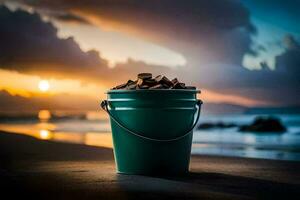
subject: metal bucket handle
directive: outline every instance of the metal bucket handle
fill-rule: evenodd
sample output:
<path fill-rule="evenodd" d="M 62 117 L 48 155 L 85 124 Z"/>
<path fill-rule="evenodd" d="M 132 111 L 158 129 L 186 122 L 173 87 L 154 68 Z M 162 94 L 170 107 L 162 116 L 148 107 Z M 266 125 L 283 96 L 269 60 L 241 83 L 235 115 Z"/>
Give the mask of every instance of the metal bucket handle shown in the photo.
<path fill-rule="evenodd" d="M 167 142 L 176 141 L 187 136 L 188 135 L 192 132 L 198 121 L 200 116 L 200 106 L 202 103 L 202 101 L 201 100 L 197 100 L 197 103 L 196 103 L 198 107 L 197 111 L 197 115 L 196 119 L 191 128 L 187 131 L 186 131 L 184 135 L 171 139 L 157 139 L 144 136 L 136 132 L 129 129 L 117 120 L 111 113 L 108 108 L 108 104 L 107 100 L 103 100 L 101 103 L 101 108 L 108 113 L 109 117 L 110 115 L 111 119 L 113 119 L 115 123 L 125 130 L 133 135 L 134 135 L 140 138 L 152 141 L 159 142 Z"/>

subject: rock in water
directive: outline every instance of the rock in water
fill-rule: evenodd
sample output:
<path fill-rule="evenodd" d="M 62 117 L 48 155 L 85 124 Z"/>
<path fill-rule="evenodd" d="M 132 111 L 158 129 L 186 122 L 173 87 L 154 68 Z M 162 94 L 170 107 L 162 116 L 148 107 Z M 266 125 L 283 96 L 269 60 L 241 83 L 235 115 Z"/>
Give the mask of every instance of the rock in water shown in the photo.
<path fill-rule="evenodd" d="M 274 117 L 257 117 L 252 124 L 240 126 L 239 131 L 244 132 L 273 132 L 282 133 L 286 131 L 286 127 L 282 124 L 280 120 Z"/>
<path fill-rule="evenodd" d="M 203 130 L 216 128 L 221 129 L 232 128 L 237 126 L 236 124 L 232 123 L 216 122 L 218 123 L 201 123 L 198 127 L 199 130 Z"/>

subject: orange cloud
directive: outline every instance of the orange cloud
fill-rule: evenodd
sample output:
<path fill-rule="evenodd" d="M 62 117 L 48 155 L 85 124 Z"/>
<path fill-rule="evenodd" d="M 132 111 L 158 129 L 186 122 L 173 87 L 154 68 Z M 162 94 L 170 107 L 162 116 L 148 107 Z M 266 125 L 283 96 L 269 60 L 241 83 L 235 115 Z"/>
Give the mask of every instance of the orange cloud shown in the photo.
<path fill-rule="evenodd" d="M 242 96 L 226 94 L 216 92 L 209 90 L 203 89 L 200 95 L 199 96 L 204 102 L 217 103 L 229 103 L 246 106 L 252 107 L 251 106 L 258 106 L 270 105 L 270 102 L 247 98 Z"/>

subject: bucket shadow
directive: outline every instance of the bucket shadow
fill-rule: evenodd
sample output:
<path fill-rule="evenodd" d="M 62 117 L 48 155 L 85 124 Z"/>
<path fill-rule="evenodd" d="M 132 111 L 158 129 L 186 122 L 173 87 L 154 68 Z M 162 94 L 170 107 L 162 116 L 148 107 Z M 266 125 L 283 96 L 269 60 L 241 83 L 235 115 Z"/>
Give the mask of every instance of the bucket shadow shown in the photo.
<path fill-rule="evenodd" d="M 191 172 L 184 175 L 164 175 L 166 176 L 158 175 L 147 176 L 135 175 L 131 175 L 117 174 L 117 180 L 119 187 L 123 190 L 127 197 L 140 197 L 144 199 L 208 199 L 273 199 L 297 199 L 300 194 L 300 185 L 291 184 L 253 178 L 229 175 L 220 173 Z"/>
<path fill-rule="evenodd" d="M 190 172 L 186 174 L 178 176 L 155 176 L 159 178 L 191 184 L 201 189 L 235 195 L 248 197 L 256 199 L 287 199 L 285 198 L 293 199 L 297 199 L 300 194 L 300 185 L 286 183 L 282 183 L 273 181 L 247 177 L 230 175 L 219 173 L 212 173 L 202 172 L 204 173 L 196 172 Z"/>

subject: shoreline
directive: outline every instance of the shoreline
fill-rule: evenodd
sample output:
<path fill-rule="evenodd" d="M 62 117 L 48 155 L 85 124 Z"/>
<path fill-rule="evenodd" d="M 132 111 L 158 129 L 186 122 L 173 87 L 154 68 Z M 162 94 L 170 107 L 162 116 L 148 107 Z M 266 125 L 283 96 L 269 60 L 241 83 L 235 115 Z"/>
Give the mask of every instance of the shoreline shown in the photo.
<path fill-rule="evenodd" d="M 271 144 L 256 144 L 244 142 L 240 142 L 232 141 L 234 142 L 222 141 L 206 141 L 202 132 L 200 135 L 197 129 L 194 133 L 194 137 L 202 137 L 192 143 L 192 155 L 197 155 L 204 156 L 202 155 L 215 156 L 241 158 L 249 158 L 264 159 L 275 160 L 296 161 L 300 161 L 300 147 L 298 143 L 287 145 L 269 143 Z M 19 125 L 18 126 L 14 125 L 9 126 L 0 124 L 0 131 L 31 136 L 43 140 L 47 140 L 55 142 L 71 143 L 76 144 L 83 144 L 91 146 L 106 147 L 112 148 L 112 137 L 109 131 L 95 132 L 91 131 L 83 132 L 72 132 L 55 131 L 51 130 L 51 126 L 43 124 L 38 128 Z"/>
<path fill-rule="evenodd" d="M 0 185 L 4 192 L 12 196 L 21 196 L 38 197 L 46 199 L 105 199 L 109 198 L 116 199 L 208 199 L 282 199 L 300 195 L 300 162 L 294 161 L 281 161 L 262 159 L 196 155 L 191 156 L 190 172 L 187 176 L 173 177 L 154 177 L 122 175 L 115 173 L 115 169 L 112 149 L 76 144 L 39 140 L 29 136 L 0 131 Z"/>

